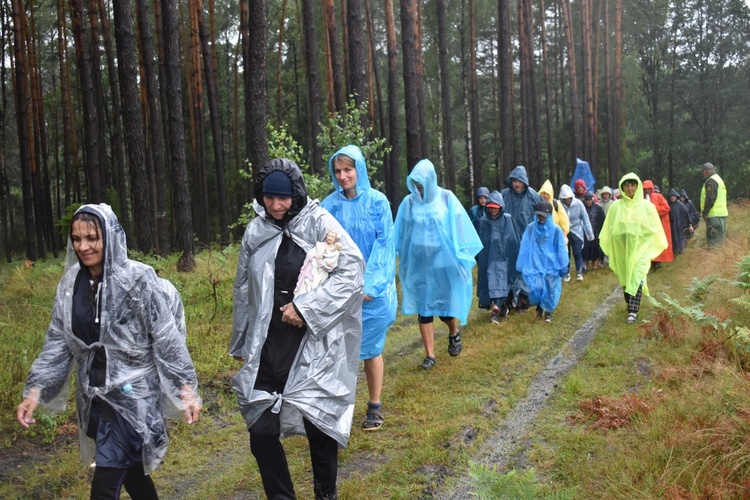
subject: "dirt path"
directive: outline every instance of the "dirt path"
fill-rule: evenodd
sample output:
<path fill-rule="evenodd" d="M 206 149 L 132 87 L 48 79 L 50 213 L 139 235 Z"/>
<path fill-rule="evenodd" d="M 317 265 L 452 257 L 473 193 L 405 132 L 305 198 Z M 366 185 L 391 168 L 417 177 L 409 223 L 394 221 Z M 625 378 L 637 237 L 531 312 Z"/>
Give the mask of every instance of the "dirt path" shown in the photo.
<path fill-rule="evenodd" d="M 473 459 L 474 463 L 489 465 L 503 471 L 513 462 L 523 461 L 525 453 L 530 443 L 528 432 L 540 413 L 547 405 L 548 400 L 562 378 L 575 366 L 617 301 L 622 300 L 622 290 L 617 286 L 590 317 L 571 337 L 556 356 L 549 360 L 545 368 L 535 379 L 529 388 L 528 393 L 499 425 L 497 431 L 487 439 L 482 448 Z M 471 481 L 468 474 L 466 470 L 458 480 L 458 484 L 453 490 L 435 495 L 435 498 L 459 500 L 470 497 Z"/>

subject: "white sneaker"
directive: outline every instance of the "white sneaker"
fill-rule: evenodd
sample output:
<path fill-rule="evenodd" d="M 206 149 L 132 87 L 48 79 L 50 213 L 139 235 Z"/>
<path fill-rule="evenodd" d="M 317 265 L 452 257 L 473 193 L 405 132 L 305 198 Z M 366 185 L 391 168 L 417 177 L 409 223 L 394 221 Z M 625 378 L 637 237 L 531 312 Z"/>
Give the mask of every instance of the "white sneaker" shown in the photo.
<path fill-rule="evenodd" d="M 583 281 L 583 275 L 579 273 L 578 275 L 577 273 L 577 281 Z"/>
<path fill-rule="evenodd" d="M 635 313 L 629 313 L 629 314 L 626 321 L 629 325 L 630 324 L 636 323 L 637 319 L 637 314 Z"/>
<path fill-rule="evenodd" d="M 563 279 L 563 281 L 568 282 L 571 280 L 571 275 L 568 273 Z"/>

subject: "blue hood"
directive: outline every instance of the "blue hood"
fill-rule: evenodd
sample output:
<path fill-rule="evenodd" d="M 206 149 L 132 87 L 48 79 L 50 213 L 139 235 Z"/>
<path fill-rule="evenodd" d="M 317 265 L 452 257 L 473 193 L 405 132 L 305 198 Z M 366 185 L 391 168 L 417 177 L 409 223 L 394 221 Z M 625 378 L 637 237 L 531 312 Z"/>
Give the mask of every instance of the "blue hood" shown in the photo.
<path fill-rule="evenodd" d="M 506 186 L 512 190 L 512 179 L 517 179 L 524 183 L 527 189 L 529 185 L 528 175 L 524 166 L 516 166 L 512 171 L 505 181 Z"/>
<path fill-rule="evenodd" d="M 342 155 L 348 156 L 354 160 L 357 173 L 357 181 L 356 185 L 357 191 L 357 197 L 366 190 L 371 188 L 371 186 L 368 175 L 366 163 L 363 155 L 360 149 L 354 145 L 348 145 L 337 151 L 329 160 L 328 165 L 334 187 L 339 193 L 343 191 L 336 178 L 334 172 L 334 161 L 337 156 Z"/>
<path fill-rule="evenodd" d="M 432 202 L 438 194 L 439 190 L 435 168 L 431 161 L 427 159 L 423 159 L 416 164 L 407 178 L 407 186 L 410 192 L 418 199 L 426 203 Z M 420 183 L 424 188 L 424 197 L 421 196 L 414 182 Z"/>

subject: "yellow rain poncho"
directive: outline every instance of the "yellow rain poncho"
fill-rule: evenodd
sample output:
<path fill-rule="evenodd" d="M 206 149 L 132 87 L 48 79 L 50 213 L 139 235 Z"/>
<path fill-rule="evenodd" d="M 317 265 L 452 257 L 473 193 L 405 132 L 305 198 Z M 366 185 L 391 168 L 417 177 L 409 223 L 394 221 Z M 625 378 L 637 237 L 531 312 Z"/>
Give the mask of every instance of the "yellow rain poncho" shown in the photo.
<path fill-rule="evenodd" d="M 635 173 L 628 173 L 622 177 L 618 185 L 621 193 L 621 198 L 614 202 L 610 208 L 600 234 L 600 247 L 609 258 L 609 265 L 618 277 L 619 283 L 629 295 L 636 295 L 639 285 L 643 283 L 643 293 L 648 295 L 646 279 L 652 260 L 660 254 L 667 246 L 667 240 L 655 206 L 643 198 L 643 189 L 641 181 Z M 634 180 L 638 183 L 634 198 L 629 198 L 623 189 L 623 183 L 628 180 Z"/>
<path fill-rule="evenodd" d="M 550 181 L 546 180 L 538 192 L 541 196 L 545 193 L 549 194 L 549 203 L 553 204 L 553 222 L 559 226 L 563 231 L 565 238 L 565 242 L 567 245 L 567 235 L 570 231 L 570 227 L 569 218 L 567 212 L 559 200 L 555 200 L 554 195 L 554 189 Z"/>

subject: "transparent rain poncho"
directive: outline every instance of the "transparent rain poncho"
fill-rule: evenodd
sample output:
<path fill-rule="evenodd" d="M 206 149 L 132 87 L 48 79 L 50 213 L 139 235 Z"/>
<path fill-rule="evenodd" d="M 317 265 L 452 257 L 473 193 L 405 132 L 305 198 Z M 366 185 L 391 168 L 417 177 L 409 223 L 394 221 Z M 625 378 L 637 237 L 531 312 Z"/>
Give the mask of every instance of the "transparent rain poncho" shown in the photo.
<path fill-rule="evenodd" d="M 349 438 L 353 414 L 362 327 L 361 322 L 364 261 L 358 247 L 332 215 L 321 207 L 318 201 L 308 199 L 302 174 L 297 166 L 289 160 L 280 158 L 263 167 L 256 180 L 256 199 L 254 207 L 258 215 L 248 226 L 243 237 L 234 285 L 234 321 L 229 354 L 247 360 L 234 378 L 233 386 L 238 396 L 240 410 L 249 428 L 270 407 L 280 415 L 280 433 L 282 438 L 295 434 L 305 435 L 303 416 L 345 448 Z M 293 303 L 305 321 L 307 328 L 289 374 L 283 394 L 271 393 L 254 388 L 260 362 L 261 351 L 267 337 L 274 302 L 275 258 L 284 233 L 306 252 L 325 237 L 329 229 L 336 232 L 342 245 L 337 266 L 323 283 L 309 292 L 294 297 Z M 284 172 L 292 181 L 292 206 L 287 214 L 288 221 L 283 228 L 269 220 L 261 203 L 263 182 L 268 175 L 276 171 Z"/>
<path fill-rule="evenodd" d="M 489 308 L 491 299 L 504 299 L 509 295 L 511 284 L 517 276 L 515 266 L 519 248 L 519 239 L 515 231 L 510 215 L 501 211 L 497 218 L 493 218 L 489 211 L 479 219 L 478 230 L 483 247 L 477 256 L 478 269 L 477 286 L 477 293 L 480 308 Z M 503 207 L 504 203 L 502 196 L 498 191 L 493 191 L 488 198 L 488 203 L 494 203 Z"/>
<path fill-rule="evenodd" d="M 608 212 L 599 237 L 601 249 L 609 257 L 609 266 L 618 277 L 619 283 L 628 294 L 636 296 L 639 285 L 643 283 L 643 293 L 649 295 L 646 278 L 651 265 L 651 261 L 667 248 L 667 240 L 655 205 L 644 199 L 643 186 L 638 176 L 632 172 L 623 176 L 618 185 L 620 189 L 621 197 L 613 203 Z M 634 198 L 628 197 L 622 187 L 624 182 L 631 179 L 638 183 Z"/>
<path fill-rule="evenodd" d="M 528 225 L 521 239 L 519 254 L 516 266 L 529 288 L 529 298 L 531 305 L 539 305 L 545 312 L 553 312 L 559 302 L 562 290 L 562 278 L 568 272 L 569 262 L 569 257 L 562 229 L 554 223 L 551 217 L 547 217 L 543 225 L 538 223 L 538 215 L 534 215 L 534 222 Z"/>
<path fill-rule="evenodd" d="M 483 248 L 478 235 L 465 210 L 453 193 L 438 186 L 434 165 L 427 159 L 417 162 L 407 179 L 407 186 L 411 194 L 405 197 L 400 205 L 395 222 L 396 242 L 396 251 L 400 258 L 399 274 L 402 288 L 402 313 L 426 316 L 455 316 L 462 324 L 466 324 L 473 294 L 473 280 L 471 271 L 476 262 L 475 255 Z M 419 193 L 415 181 L 423 186 L 424 196 Z"/>
<path fill-rule="evenodd" d="M 395 278 L 396 262 L 393 219 L 388 199 L 380 192 L 371 188 L 364 157 L 357 146 L 349 145 L 336 152 L 328 162 L 335 191 L 324 199 L 321 204 L 326 209 L 339 221 L 359 248 L 366 262 L 363 293 L 373 299 L 362 303 L 362 342 L 359 359 L 370 359 L 379 355 L 384 348 L 387 329 L 396 321 L 397 297 Z M 347 199 L 333 172 L 333 161 L 335 157 L 342 154 L 354 159 L 357 174 L 356 195 L 353 199 Z"/>
<path fill-rule="evenodd" d="M 197 380 L 196 373 L 185 343 L 186 334 L 183 308 L 178 292 L 171 283 L 158 277 L 150 266 L 128 259 L 125 234 L 116 217 L 108 205 L 84 205 L 78 210 L 95 214 L 101 222 L 105 247 L 100 299 L 100 340 L 87 345 L 74 335 L 71 325 L 73 288 L 81 267 L 69 237 L 67 247 L 66 270 L 58 286 L 50 324 L 41 353 L 32 365 L 24 391 L 24 398 L 38 389 L 40 407 L 54 413 L 64 410 L 68 399 L 68 383 L 73 368 L 76 364 L 76 398 L 79 427 L 81 459 L 85 465 L 94 458 L 95 444 L 86 434 L 90 418 L 92 399 L 98 397 L 109 405 L 126 420 L 143 439 L 142 458 L 145 472 L 149 473 L 156 469 L 167 451 L 168 439 L 164 417 L 183 418 L 184 403 L 180 400 L 185 387 L 197 396 Z M 89 374 L 94 357 L 102 349 L 106 357 L 106 373 L 104 385 L 90 386 Z"/>

